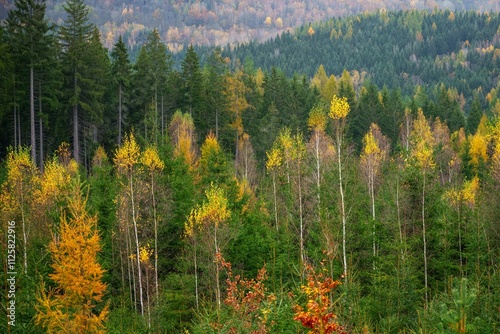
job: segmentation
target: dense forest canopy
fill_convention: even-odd
[[[308,23],[262,43],[225,44],[224,48],[190,45],[174,56],[161,28],[143,29],[142,41],[133,51],[126,33],[107,40],[94,21],[97,6],[112,6],[114,1],[90,2],[71,0],[59,5],[60,20],[50,20],[48,1],[16,0],[5,20],[0,27],[0,217],[1,284],[5,292],[0,298],[8,322],[0,321],[0,332],[29,333],[381,333],[495,333],[500,331],[500,229],[500,105],[499,94],[500,18],[492,1],[479,3],[481,11],[453,11],[449,8],[470,9],[472,1],[410,1],[415,10],[365,12],[357,2],[338,2],[334,5],[356,15]],[[202,4],[197,1],[150,1],[122,9],[164,5],[187,9]],[[209,10],[220,14],[227,1],[202,3]],[[244,3],[251,8],[267,9],[263,2]],[[268,2],[272,10],[286,10],[276,2]],[[447,9],[425,10],[440,3]],[[383,2],[365,1],[365,5],[379,6]]]
[[[381,0],[362,1],[292,0],[227,1],[223,0],[197,1],[193,0],[181,1],[136,0],[114,1],[89,0],[85,2],[90,7],[89,20],[100,28],[106,47],[110,50],[121,34],[129,48],[139,48],[149,32],[155,28],[159,30],[160,36],[170,50],[175,52],[183,49],[190,44],[219,45],[254,40],[263,41],[279,33],[301,25],[324,20],[334,17],[342,17],[367,12],[372,12],[380,9],[391,10],[427,9],[432,11],[436,8],[454,10],[470,10],[483,12],[499,10],[500,1],[456,0],[413,0],[409,1]],[[47,0],[47,17],[55,22],[61,23],[64,18],[63,0]],[[0,19],[4,19],[14,6],[14,0],[2,0],[0,4]]]

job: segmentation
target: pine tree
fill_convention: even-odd
[[[125,123],[126,115],[128,108],[128,95],[131,76],[131,67],[125,43],[124,43],[121,34],[111,53],[112,61],[112,74],[114,87],[118,95],[118,104],[117,108],[118,114],[118,120],[117,118],[118,127],[117,144],[121,146],[122,140],[122,128]]]
[[[193,118],[196,129],[201,133],[207,133],[207,120],[203,112],[204,98],[202,93],[203,89],[203,79],[199,63],[199,58],[191,44],[188,49],[184,60],[182,61],[181,66],[182,70],[181,75],[183,82],[183,90],[184,102],[183,107],[184,111],[189,113]]]
[[[89,61],[89,50],[88,45],[91,39],[95,27],[88,22],[89,11],[83,0],[68,0],[63,6],[68,16],[60,28],[60,38],[63,52],[62,57],[65,78],[68,89],[67,94],[68,103],[71,109],[73,150],[73,156],[78,163],[81,155],[80,149],[81,145],[80,135],[82,131],[80,126],[83,121],[87,119],[86,114],[92,111],[92,106],[87,100],[85,95],[91,93],[89,85],[93,77],[88,77],[86,72],[89,67],[94,66]]]
[[[47,65],[46,61],[49,56],[49,49],[52,44],[50,33],[51,28],[45,16],[46,5],[44,0],[16,0],[14,4],[15,8],[9,12],[7,20],[7,29],[11,46],[14,53],[14,58],[17,63],[16,70],[16,75],[22,83],[29,87],[29,107],[31,155],[32,160],[36,164],[37,159],[36,152],[37,147],[36,143],[35,110],[37,107],[35,103],[36,85],[36,80],[40,75],[43,65]],[[25,72],[24,64],[28,64],[28,73]]]
[[[167,52],[166,46],[161,41],[158,30],[154,29],[148,36],[146,41],[141,48],[135,67],[135,73],[133,77],[133,99],[136,113],[131,121],[135,124],[144,126],[144,137],[156,143],[158,142],[158,136],[164,134],[165,130],[165,125],[164,100],[167,81],[172,65],[171,57]]]
[[[81,185],[78,180],[73,186],[73,190],[68,205],[69,212],[61,217],[60,234],[58,239],[53,239],[49,246],[50,253],[52,257],[54,272],[48,276],[56,284],[56,288],[47,292],[43,283],[42,283],[36,306],[37,314],[35,320],[37,324],[41,325],[51,333],[105,333],[105,323],[108,312],[108,306],[98,310],[107,287],[103,280],[104,270],[98,262],[98,255],[101,250],[99,233],[97,229],[97,216],[89,216],[86,207],[87,200],[82,193]]]

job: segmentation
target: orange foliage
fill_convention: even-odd
[[[36,306],[37,314],[35,319],[36,323],[43,326],[51,333],[105,333],[104,325],[108,312],[108,307],[97,313],[93,310],[97,303],[101,301],[107,286],[102,281],[104,271],[97,261],[97,256],[101,249],[99,234],[97,230],[97,217],[88,215],[86,208],[86,200],[82,196],[79,182],[73,187],[73,193],[69,201],[69,219],[66,214],[61,217],[60,239],[53,239],[49,246],[53,262],[52,266],[55,272],[48,276],[56,283],[57,287],[47,293],[43,284],[37,297],[38,304]]]
[[[307,284],[301,286],[301,290],[307,299],[307,303],[305,309],[299,305],[294,306],[295,315],[294,320],[301,322],[304,327],[312,329],[307,333],[312,334],[345,333],[342,327],[335,321],[336,316],[331,310],[330,292],[342,283],[329,277],[325,277],[324,272],[316,273],[310,265],[305,270],[310,272],[307,277]]]

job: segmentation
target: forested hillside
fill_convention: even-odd
[[[326,73],[340,75],[344,69],[354,73],[358,89],[366,79],[381,87],[400,88],[405,95],[411,95],[415,85],[434,86],[440,83],[455,87],[459,95],[463,95],[468,102],[474,92],[488,93],[497,83],[499,72],[499,55],[500,19],[497,14],[487,13],[482,15],[472,12],[389,12],[359,15],[345,19],[333,19],[300,27],[293,33],[287,32],[265,43],[249,42],[230,50],[227,49],[222,53],[243,63],[247,57],[255,66],[267,70],[277,66],[289,76],[298,73],[313,77],[320,63],[324,66]]]
[[[266,43],[241,45],[233,50],[187,48],[178,69],[158,29],[148,32],[133,62],[124,39],[119,37],[109,51],[83,0],[68,0],[64,5],[65,19],[53,24],[42,1],[18,0],[0,30],[0,188],[2,283],[2,333],[359,333],[495,333],[500,331],[500,227],[500,110],[498,68],[500,18],[497,12],[403,11],[365,14],[308,25]],[[288,58],[294,48],[298,61]]]
[[[138,0],[117,1],[113,0],[89,0],[85,2],[90,8],[89,18],[101,31],[105,46],[110,50],[121,34],[128,48],[139,48],[150,31],[157,27],[161,39],[171,51],[179,51],[191,44],[217,45],[254,40],[263,41],[283,31],[294,28],[300,25],[323,20],[333,17],[342,17],[380,9],[393,10],[426,9],[431,11],[435,8],[455,10],[471,10],[483,12],[499,10],[500,1],[496,0],[483,1],[475,0],[413,0],[409,1],[381,0],[364,1],[360,0],[347,1],[309,0],[258,0],[254,1],[238,0],[234,1],[220,0],[201,1],[197,0],[178,1]],[[52,20],[59,23],[66,17],[63,7],[64,0],[47,0],[47,16]],[[0,19],[4,19],[10,9],[14,8],[14,0],[1,0],[0,5]]]

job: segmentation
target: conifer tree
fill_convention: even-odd
[[[124,43],[121,34],[111,53],[112,61],[112,76],[114,80],[114,85],[118,95],[118,104],[117,109],[118,113],[117,122],[118,127],[117,144],[121,146],[122,140],[122,128],[125,122],[128,103],[128,93],[130,82],[131,72],[131,68],[125,43]]]
[[[35,164],[37,160],[36,147],[35,108],[36,110],[35,97],[37,88],[36,80],[42,70],[43,64],[47,65],[46,60],[49,56],[49,49],[52,43],[50,34],[51,28],[45,16],[46,5],[44,0],[16,0],[14,4],[15,8],[9,12],[7,20],[7,29],[11,46],[17,63],[17,76],[22,83],[29,87],[29,106],[31,158]],[[24,71],[24,64],[28,64],[28,73],[25,78]]]
[[[159,135],[164,135],[165,125],[164,100],[167,81],[168,76],[171,71],[172,63],[171,58],[167,51],[165,44],[161,40],[158,30],[154,29],[148,36],[146,41],[141,48],[135,67],[135,73],[133,77],[133,96],[136,113],[132,120],[136,126],[140,124],[144,126],[144,136],[157,144]]]
[[[89,215],[86,208],[87,199],[83,196],[80,182],[76,180],[68,205],[68,214],[64,214],[61,218],[59,238],[53,239],[49,246],[50,253],[52,257],[54,272],[48,276],[56,284],[56,288],[47,292],[42,282],[36,305],[37,314],[35,319],[36,323],[44,327],[51,333],[105,333],[105,323],[108,313],[108,305],[99,311],[98,306],[101,302],[107,287],[103,280],[104,270],[98,262],[98,255],[101,250],[99,233],[97,229],[97,216]]]
[[[95,27],[88,22],[89,11],[83,0],[68,0],[63,6],[68,16],[60,28],[60,37],[62,49],[62,57],[64,73],[68,89],[67,94],[68,103],[71,110],[73,150],[73,156],[78,163],[81,155],[80,149],[81,145],[80,135],[82,131],[80,126],[83,120],[87,119],[86,114],[92,111],[92,107],[85,95],[92,93],[92,88],[90,85],[93,77],[89,77],[87,71],[93,64],[89,62],[89,50],[88,45],[91,39]]]
[[[183,107],[184,111],[189,113],[193,118],[196,129],[202,133],[207,133],[206,117],[202,114],[204,102],[203,91],[203,79],[199,63],[199,59],[192,45],[190,45],[187,51],[185,58],[181,64],[182,72],[181,70],[181,75],[183,83],[183,90],[184,102]]]

